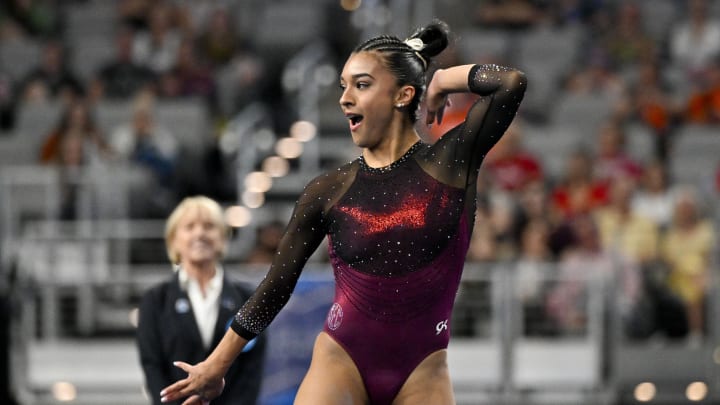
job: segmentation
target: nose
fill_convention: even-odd
[[[342,92],[339,101],[340,106],[346,108],[353,105],[352,97],[349,93],[349,88],[346,88],[342,90]]]

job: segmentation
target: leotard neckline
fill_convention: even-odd
[[[381,167],[373,167],[369,166],[361,154],[358,159],[361,169],[364,171],[375,174],[383,174],[388,173],[392,171],[396,168],[400,166],[411,156],[412,156],[422,143],[421,141],[417,141],[397,160],[393,162],[388,165]]]

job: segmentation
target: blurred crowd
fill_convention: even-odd
[[[711,0],[618,1],[606,0],[436,0],[434,11],[456,31],[500,32],[508,39],[541,28],[577,34],[576,48],[567,50],[573,61],[551,76],[533,76],[534,65],[518,66],[530,75],[529,95],[544,87],[554,90],[538,103],[523,105],[515,123],[486,158],[478,185],[478,211],[468,261],[486,263],[513,261],[522,284],[520,292],[528,307],[541,306],[540,315],[557,330],[572,332],[586,321],[574,309],[587,293],[573,280],[589,270],[616,284],[624,299],[617,303],[627,321],[627,334],[640,338],[663,332],[666,336],[699,338],[707,329],[707,293],[717,269],[717,199],[720,194],[720,158],[706,162],[706,176],[694,182],[677,182],[671,169],[676,138],[689,126],[715,128],[720,122],[720,6]],[[64,104],[62,116],[37,149],[37,163],[81,169],[95,160],[124,160],[148,170],[159,190],[166,190],[143,215],[162,217],[182,196],[201,193],[225,201],[236,201],[234,184],[223,184],[228,168],[222,166],[216,141],[224,124],[246,105],[259,99],[274,108],[278,128],[288,123],[277,67],[237,24],[245,2],[214,0],[123,0],[112,3],[114,49],[106,61],[84,76],[73,70],[69,55],[76,52],[64,10],[97,1],[7,0],[0,7],[0,42],[29,41],[40,45],[43,53],[36,66],[17,77],[0,69],[0,123],[7,134],[13,131],[18,111],[24,105],[52,101]],[[576,134],[585,146],[569,151],[555,170],[526,141],[537,126],[552,126],[558,118],[544,108],[565,96],[582,95],[612,99],[612,111],[597,125]],[[201,159],[205,177],[214,181],[187,184],[177,170],[183,155],[177,137],[152,115],[156,103],[189,97],[203,100],[212,121],[209,135],[214,144]],[[108,132],[100,131],[93,117],[93,107],[103,100],[133,101],[132,120]],[[259,231],[258,247],[246,257],[252,263],[269,261],[282,226],[274,222]],[[440,64],[480,62],[515,64],[507,51],[484,55],[485,60],[466,60],[463,51],[451,48]],[[454,98],[443,125],[431,128],[432,136],[457,123],[474,98]],[[652,149],[642,156],[630,153],[627,146],[638,125],[651,137]],[[548,262],[557,263],[556,283],[540,283],[541,268]],[[347,54],[349,39],[333,37],[333,47],[339,56]],[[317,7],[338,8],[336,2],[315,2]],[[346,37],[358,36],[358,28],[348,25]],[[73,207],[64,207],[65,217],[72,218]],[[69,187],[65,201],[74,201]],[[220,85],[219,77],[231,77]],[[658,14],[666,6],[668,14]]]

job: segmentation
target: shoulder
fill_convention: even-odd
[[[175,281],[174,277],[173,277],[152,286],[145,291],[142,295],[141,303],[141,307],[149,305],[156,307],[167,298],[169,294]]]
[[[313,202],[320,198],[328,197],[342,185],[355,178],[359,165],[356,159],[341,166],[318,175],[307,183],[298,201],[299,204]]]

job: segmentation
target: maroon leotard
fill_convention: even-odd
[[[336,294],[325,325],[325,331],[346,350],[357,366],[372,404],[390,404],[412,371],[431,353],[446,348],[449,340],[449,319],[460,279],[474,219],[477,172],[485,155],[501,136],[514,117],[526,87],[524,74],[494,65],[476,65],[471,69],[468,81],[470,90],[482,96],[470,109],[464,122],[446,133],[433,146],[418,142],[397,161],[385,168],[370,168],[361,157],[333,171],[317,177],[307,185],[296,206],[269,272],[254,294],[239,311],[231,327],[248,340],[260,333],[273,319],[289,299],[303,266],[324,237],[328,236],[330,256],[336,282]]]

